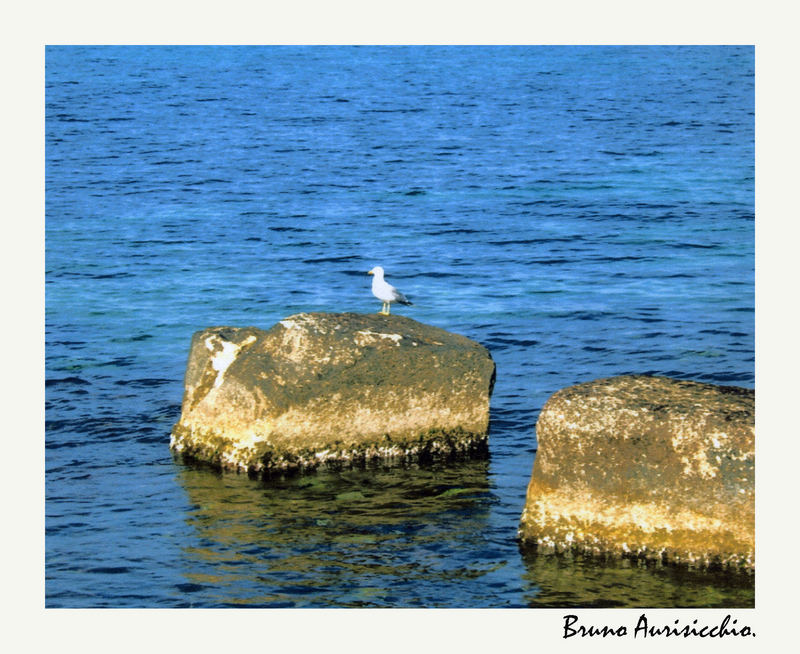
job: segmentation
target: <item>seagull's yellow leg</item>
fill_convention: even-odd
[[[390,315],[390,303],[387,302],[386,307],[386,315]]]

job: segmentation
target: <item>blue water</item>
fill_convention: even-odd
[[[46,601],[47,607],[396,606],[451,607],[592,606],[752,606],[753,583],[712,574],[521,552],[515,534],[536,450],[534,424],[548,395],[568,385],[614,374],[649,373],[722,384],[754,387],[754,49],[741,47],[50,47],[46,49]],[[184,371],[192,332],[213,325],[269,327],[290,314],[305,311],[378,311],[366,271],[378,264],[415,305],[394,311],[473,338],[488,347],[497,364],[488,459],[337,471],[262,481],[188,465],[169,453],[169,431],[179,416]]]

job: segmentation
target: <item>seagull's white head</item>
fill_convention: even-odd
[[[384,271],[382,267],[378,266],[377,266],[366,273],[370,275],[375,275],[376,277],[381,278],[384,276]]]

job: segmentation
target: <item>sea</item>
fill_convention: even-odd
[[[516,534],[537,449],[536,419],[547,398],[561,388],[599,378],[636,373],[754,388],[754,47],[744,46],[48,46],[45,50],[45,606],[51,608],[325,608],[752,607],[755,579],[747,575],[570,555],[545,555],[519,545]],[[459,460],[385,464],[258,479],[183,461],[169,449],[170,430],[179,418],[190,339],[195,331],[219,325],[268,327],[297,312],[377,312],[367,271],[377,265],[414,304],[392,312],[469,337],[487,347],[497,365],[487,456]]]

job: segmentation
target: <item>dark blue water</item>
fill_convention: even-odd
[[[458,607],[555,606],[750,606],[753,582],[685,571],[545,556],[519,550],[515,536],[536,449],[534,424],[548,395],[570,384],[622,373],[650,373],[722,384],[754,386],[754,50],[748,47],[47,47],[46,55],[46,603],[48,607],[391,606]],[[192,332],[213,325],[269,327],[290,314],[305,311],[378,311],[366,271],[377,264],[415,303],[396,312],[473,338],[488,347],[497,364],[488,459],[441,464],[326,472],[264,482],[186,465],[169,452],[169,430],[179,417],[183,375]]]

